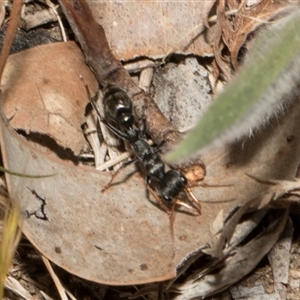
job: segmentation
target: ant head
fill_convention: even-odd
[[[187,184],[187,181],[185,177],[179,172],[175,170],[171,169],[172,170],[167,171],[158,183],[156,189],[158,193],[164,200],[169,202],[172,201],[183,191]]]

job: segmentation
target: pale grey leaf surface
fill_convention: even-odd
[[[165,157],[169,162],[185,158],[201,149],[202,152],[210,150],[214,146],[219,146],[251,134],[253,130],[259,128],[269,121],[270,117],[279,114],[282,110],[284,102],[290,101],[290,97],[286,97],[296,88],[300,80],[299,74],[300,58],[299,43],[300,45],[300,35],[298,29],[300,25],[300,13],[296,12],[257,38],[254,45],[249,54],[248,62],[222,94],[215,100],[206,113],[195,127],[188,135],[185,140],[181,143],[170,153]]]

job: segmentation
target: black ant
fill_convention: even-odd
[[[135,119],[133,115],[131,100],[125,91],[114,85],[108,84],[105,88],[103,94],[103,101],[105,117],[99,119],[117,136],[128,141],[136,157],[143,164],[146,174],[146,179],[147,187],[151,193],[163,209],[167,212],[171,219],[173,218],[173,213],[176,204],[183,206],[196,213],[201,214],[201,205],[189,189],[187,180],[181,172],[171,169],[165,172],[165,165],[156,152],[143,137],[145,134],[145,129],[144,122],[138,129],[135,125]],[[193,207],[179,200],[178,197],[184,190],[193,202]],[[171,211],[163,202],[168,203],[173,203]]]
[[[139,128],[141,129],[136,129],[134,125],[134,117],[132,113],[132,107],[131,100],[125,92],[116,86],[112,85],[108,85],[104,91],[103,99],[105,119],[99,119],[117,136],[128,141],[136,157],[144,166],[147,176],[158,178],[162,178],[164,174],[164,164],[157,155],[153,148],[148,144],[146,140],[141,137],[145,135],[144,125]]]

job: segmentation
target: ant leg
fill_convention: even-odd
[[[124,133],[120,130],[115,127],[109,123],[104,119],[100,119],[100,121],[108,127],[116,136],[125,140],[130,141],[128,138],[128,135]]]
[[[142,120],[138,123],[140,123],[138,127],[139,127],[140,135],[141,137],[145,137],[146,135],[146,119],[144,114],[143,113]]]
[[[185,190],[193,204],[195,205],[197,212],[198,210],[199,215],[201,215],[201,203],[199,201],[194,195],[189,187],[186,187]]]
[[[175,232],[174,227],[175,213],[175,209],[177,202],[178,201],[174,201],[172,205],[172,208],[170,214],[168,214],[170,222],[170,228],[172,240],[172,258],[176,257],[175,256],[176,249],[175,244]]]
[[[157,145],[151,147],[153,148],[155,153],[158,153],[160,151],[162,146],[165,142],[165,140],[162,141]]]
[[[175,244],[175,234],[174,225],[175,213],[175,209],[177,202],[175,201],[173,202],[171,210],[165,206],[160,198],[152,189],[148,184],[147,187],[148,190],[153,196],[159,204],[161,207],[167,214],[169,218],[170,223],[170,227],[172,242],[172,258],[176,257],[175,256],[175,249],[176,251]]]
[[[102,190],[101,192],[103,193],[108,190],[111,186],[116,185],[113,182],[115,178],[122,169],[127,166],[137,161],[137,159],[132,159],[132,160],[125,162],[118,170],[113,173],[110,180]]]
[[[202,188],[209,187],[230,187],[234,186],[232,184],[216,185],[204,183],[195,183],[191,184],[190,182],[189,186],[190,188],[197,187],[204,187]]]
[[[172,241],[172,258],[176,257],[175,256],[176,251],[175,242],[175,231],[174,227],[175,213],[175,209],[177,202],[178,201],[173,201],[171,210],[168,210],[167,213],[169,218],[170,226],[170,230]],[[165,205],[159,200],[163,206]]]
[[[147,189],[155,199],[163,210],[170,216],[170,212],[171,213],[168,207],[167,209],[167,206],[165,206],[159,196],[157,196],[157,195],[149,185],[149,182],[147,182]]]

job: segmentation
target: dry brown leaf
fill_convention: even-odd
[[[8,127],[2,123],[5,166],[13,170],[17,169],[27,174],[54,174],[58,175],[40,180],[7,176],[8,185],[10,196],[18,202],[24,218],[23,223],[23,231],[30,240],[44,255],[57,264],[72,273],[84,278],[98,282],[116,285],[149,282],[170,279],[176,275],[176,266],[180,265],[187,255],[195,251],[210,240],[210,221],[221,207],[226,210],[230,209],[229,205],[213,204],[203,204],[205,215],[197,217],[182,213],[176,213],[175,230],[175,258],[172,258],[173,252],[173,247],[168,215],[147,199],[144,179],[137,173],[125,182],[109,189],[105,194],[100,192],[110,179],[110,174],[106,172],[96,172],[93,168],[71,166],[49,157],[35,149],[30,144],[19,137]],[[127,168],[117,177],[122,179],[131,170]]]
[[[232,204],[204,204],[205,216],[194,216],[183,213],[176,214],[175,227],[175,258],[173,258],[173,245],[168,215],[147,198],[144,180],[138,172],[126,181],[113,187],[104,194],[100,192],[110,179],[110,174],[106,172],[98,172],[92,167],[76,167],[42,152],[14,132],[9,125],[13,121],[1,126],[3,132],[2,141],[3,159],[7,168],[29,174],[58,174],[52,177],[37,180],[6,175],[10,196],[19,204],[23,217],[23,231],[35,246],[47,257],[63,268],[86,279],[109,284],[130,284],[165,280],[175,276],[177,266],[181,264],[189,254],[202,247],[210,240],[210,221],[220,209],[231,210]],[[60,49],[61,54],[69,53],[61,58],[65,66],[75,63],[69,44],[56,44],[39,47],[45,55],[44,62],[50,57],[45,48],[49,47],[57,56],[56,46]],[[14,72],[14,86],[10,88],[6,85],[6,95],[12,93],[11,89],[18,89],[17,85],[29,84],[24,90],[31,90],[32,82],[36,82],[48,75],[48,70],[44,67],[45,75],[31,73],[30,81],[21,82]],[[64,82],[63,92],[73,89],[75,84],[70,80],[64,80],[72,76],[62,72],[55,72],[55,81]],[[126,173],[131,172],[131,168],[126,168],[117,178],[122,181]],[[69,100],[67,107],[72,107],[74,99],[70,94],[65,100]],[[57,105],[55,96],[52,100],[53,105]],[[64,71],[75,73],[71,68]],[[21,95],[15,95],[15,99],[20,99]],[[34,61],[25,66],[30,68]],[[194,228],[201,228],[201,234]],[[46,89],[43,96],[48,97]],[[82,88],[82,84],[78,78],[78,83]],[[14,105],[22,105],[22,102]]]
[[[215,1],[211,0],[209,1],[190,1],[186,2],[178,1],[174,2],[124,1],[113,1],[107,2],[89,1],[89,5],[97,22],[103,26],[112,50],[115,56],[119,59],[126,60],[141,56],[158,57],[164,57],[171,51],[179,53],[193,53],[202,56],[212,56],[212,47],[208,45],[203,36],[198,36],[204,29],[203,22],[204,18]]]
[[[218,203],[202,203],[202,216],[194,216],[180,212],[176,213],[175,224],[175,257],[173,257],[173,246],[168,215],[147,198],[144,179],[138,172],[124,182],[114,186],[105,193],[100,192],[110,179],[110,173],[97,172],[91,167],[73,166],[39,151],[12,130],[9,124],[1,124],[2,135],[1,140],[4,164],[8,169],[29,174],[58,174],[52,177],[41,179],[20,178],[6,174],[10,196],[19,204],[23,217],[23,231],[31,241],[45,256],[70,272],[87,279],[108,284],[132,284],[165,280],[175,276],[177,268],[182,266],[191,255],[208,244],[212,247],[210,253],[216,255],[224,246],[211,228],[214,221],[220,225],[220,215],[225,225],[221,241],[226,241],[231,235],[237,221],[227,216],[238,206],[244,206],[254,200],[253,205],[259,205],[263,195],[270,191],[270,185],[259,182],[248,175],[268,180],[292,180],[296,173],[300,151],[300,134],[297,125],[300,108],[298,98],[288,110],[285,117],[274,120],[269,126],[249,139],[206,154],[202,158],[207,168],[207,175],[205,183],[215,186],[194,188],[193,191],[198,199],[209,202],[221,201]],[[118,175],[118,180],[122,180],[133,168],[126,168]],[[56,72],[57,81],[63,81],[63,77],[70,78],[66,73]],[[66,79],[64,89],[68,90],[74,87],[72,81]],[[69,59],[73,56],[64,56],[63,62],[67,65]],[[74,98],[64,98],[73,104]],[[70,47],[67,43],[58,47]],[[219,184],[228,186],[215,187]],[[220,202],[235,199],[230,202]]]
[[[87,143],[83,135],[80,126],[85,122],[84,113],[85,107],[89,100],[86,90],[80,76],[89,85],[92,95],[97,91],[97,83],[88,67],[85,65],[83,55],[75,43],[57,43],[36,47],[14,55],[10,56],[6,65],[2,80],[2,90],[4,94],[4,112],[6,116],[10,121],[10,125],[14,128],[24,130],[27,134],[32,133],[40,133],[48,135],[64,148],[70,148],[77,155]]]

